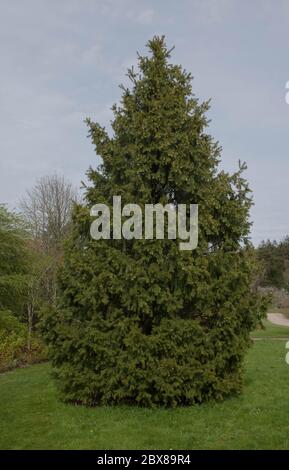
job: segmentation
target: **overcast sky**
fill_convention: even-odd
[[[165,34],[168,46],[176,45],[172,60],[192,72],[194,78],[194,93],[202,99],[212,98],[210,131],[223,145],[223,168],[235,171],[239,159],[248,163],[247,176],[254,194],[255,206],[251,213],[253,221],[252,238],[255,243],[268,238],[279,239],[289,233],[289,106],[285,101],[285,86],[289,78],[289,0],[145,0],[0,0],[0,200],[15,208],[20,197],[40,176],[57,172],[65,175],[78,187],[89,165],[94,166],[98,163],[82,119],[88,116],[107,126],[112,116],[110,108],[120,97],[119,83],[124,82],[127,67],[136,63],[136,52],[145,53],[145,43],[156,34]]]

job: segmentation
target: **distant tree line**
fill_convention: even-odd
[[[267,240],[262,242],[256,250],[258,259],[259,259],[261,267],[260,285],[266,287],[274,287],[289,290],[289,235],[279,242]]]

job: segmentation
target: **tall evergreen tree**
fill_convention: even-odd
[[[73,233],[66,243],[64,265],[60,275],[60,295],[58,309],[46,312],[43,324],[58,382],[66,400],[94,404],[132,403],[147,406],[159,405],[172,406],[202,402],[211,398],[220,399],[241,389],[243,359],[250,342],[249,334],[263,315],[262,301],[251,287],[254,265],[248,238],[250,228],[249,211],[252,202],[247,182],[242,176],[243,166],[233,175],[218,170],[220,146],[206,133],[208,102],[200,103],[193,94],[191,74],[169,62],[170,54],[162,37],[154,37],[148,44],[149,56],[139,56],[139,71],[129,70],[128,75],[132,84],[130,88],[124,87],[120,106],[114,106],[113,137],[109,136],[103,127],[88,120],[90,137],[103,164],[87,172],[91,184],[86,188],[86,205],[77,207],[74,214]],[[92,240],[88,232],[91,223],[90,208],[97,203],[105,203],[111,207],[113,195],[121,195],[123,203],[137,203],[142,207],[146,203],[199,204],[199,239],[197,250],[179,251],[179,240]]]

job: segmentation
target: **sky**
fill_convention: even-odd
[[[257,244],[264,239],[281,239],[289,233],[289,106],[286,102],[286,84],[289,80],[289,0],[146,0],[0,0],[0,202],[17,209],[20,197],[42,176],[56,173],[66,176],[78,188],[89,166],[96,166],[99,161],[87,136],[87,128],[83,121],[87,116],[109,128],[112,115],[111,106],[120,99],[119,83],[127,84],[126,69],[136,63],[137,52],[144,54],[146,42],[155,35],[165,35],[168,47],[175,46],[171,61],[180,64],[194,75],[193,91],[202,101],[211,98],[210,123],[209,132],[222,144],[222,168],[231,172],[238,168],[238,159],[248,164],[246,175],[252,189],[255,204],[251,212],[252,222],[252,241]]]

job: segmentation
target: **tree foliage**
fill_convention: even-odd
[[[249,334],[263,315],[262,301],[252,287],[255,264],[248,239],[250,227],[249,212],[252,203],[249,188],[243,176],[244,164],[232,175],[218,169],[221,148],[207,132],[209,102],[200,103],[192,92],[192,75],[170,61],[170,55],[163,38],[156,37],[148,43],[149,56],[138,56],[139,71],[128,70],[131,88],[123,87],[121,103],[113,107],[112,137],[100,125],[88,120],[89,134],[102,163],[99,167],[88,171],[89,185],[86,189],[86,205],[75,208],[72,234],[66,242],[64,264],[60,277],[60,295],[57,308],[46,312],[43,325],[58,382],[65,399],[88,404],[105,404],[132,403],[146,406],[163,405],[167,406],[186,405],[214,398],[220,399],[241,389],[243,357],[250,343]],[[90,209],[95,203],[104,202],[111,207],[113,195],[121,195],[123,203],[138,203],[142,208],[145,203],[199,204],[199,242],[196,251],[180,251],[178,240],[92,240],[89,235]]]
[[[0,205],[0,311],[5,311],[9,310],[16,315],[22,309],[23,301],[23,297],[25,294],[28,271],[28,253],[25,244],[25,227],[22,219],[16,214],[8,211],[4,205]]]

